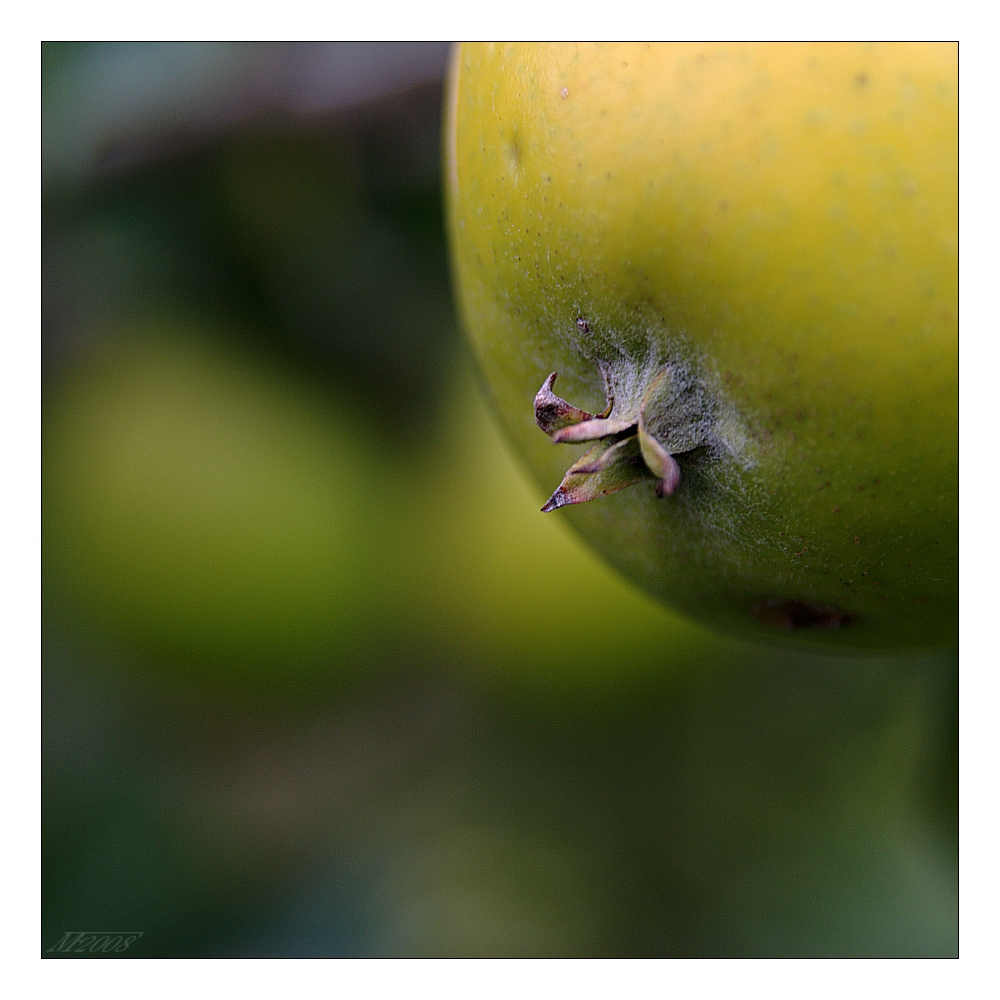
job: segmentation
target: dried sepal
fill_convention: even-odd
[[[568,473],[590,474],[602,471],[618,461],[630,460],[636,456],[636,440],[634,436],[616,442],[605,448],[603,444],[589,450],[575,463],[569,468]],[[597,458],[593,457],[597,452]]]
[[[586,441],[597,440],[629,431],[635,429],[635,421],[594,418],[565,427],[551,435],[554,443],[576,443]]]
[[[559,486],[542,508],[544,513],[569,505],[586,502],[624,489],[651,476],[642,459],[637,440],[634,436],[621,441],[604,441],[588,451],[569,469]]]
[[[671,496],[679,484],[681,476],[680,467],[668,450],[653,436],[647,430],[642,414],[640,413],[637,438],[642,457],[649,470],[659,480],[656,491],[658,496]]]
[[[553,372],[545,380],[535,397],[534,408],[536,423],[547,434],[551,436],[560,430],[569,426],[596,419],[595,415],[576,407],[554,394],[552,388],[559,373]]]

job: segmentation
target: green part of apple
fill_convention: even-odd
[[[739,636],[816,648],[897,651],[954,645],[957,636],[957,53],[954,45],[681,45],[470,45],[455,49],[446,106],[445,173],[455,284],[464,324],[506,434],[541,489],[560,485],[544,508],[569,522],[618,569],[655,596],[712,628]],[[575,461],[564,453],[583,444],[589,449]],[[556,370],[565,399],[552,391]]]

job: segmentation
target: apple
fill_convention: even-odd
[[[238,345],[248,336],[242,329],[222,330],[206,322],[147,317],[127,327],[108,329],[104,341],[70,365],[47,387],[43,474],[46,604],[93,635],[101,648],[111,645],[188,670],[194,676],[297,680],[325,673],[346,673],[371,640],[363,629],[380,586],[370,567],[378,564],[380,531],[364,500],[380,481],[369,473],[360,423],[266,355]]]
[[[746,638],[836,649],[897,651],[954,645],[957,631],[957,48],[953,44],[701,44],[463,45],[453,55],[446,106],[444,168],[454,279],[465,328],[510,442],[549,497],[544,516],[564,518],[618,569],[660,599],[712,628]],[[601,593],[579,594],[580,615],[601,614]],[[575,581],[552,566],[552,591],[573,590]]]

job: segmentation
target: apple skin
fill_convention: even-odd
[[[674,496],[657,497],[652,481],[541,516],[565,518],[619,570],[663,601],[716,630],[757,640],[826,649],[900,651],[953,645],[957,640],[957,49],[955,45],[753,44],[476,45],[454,50],[447,97],[444,167],[455,285],[463,322],[508,438],[544,491],[551,492],[586,445],[554,445],[536,424],[532,399],[550,372],[559,372],[558,395],[593,414],[606,407],[601,364],[637,371],[650,355],[680,364],[707,391],[717,417],[715,445],[676,456],[683,476]],[[600,594],[581,596],[581,613],[600,606]],[[552,566],[552,588],[574,587]]]

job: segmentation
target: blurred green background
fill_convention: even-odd
[[[512,458],[485,408],[451,306],[439,176],[440,113],[447,46],[436,44],[43,44],[43,954],[68,930],[141,929],[129,956],[318,955],[957,955],[957,653],[900,659],[846,658],[776,651],[715,638],[656,605],[598,561],[556,517],[538,514],[544,496]],[[576,581],[571,594],[549,588],[552,574]]]

